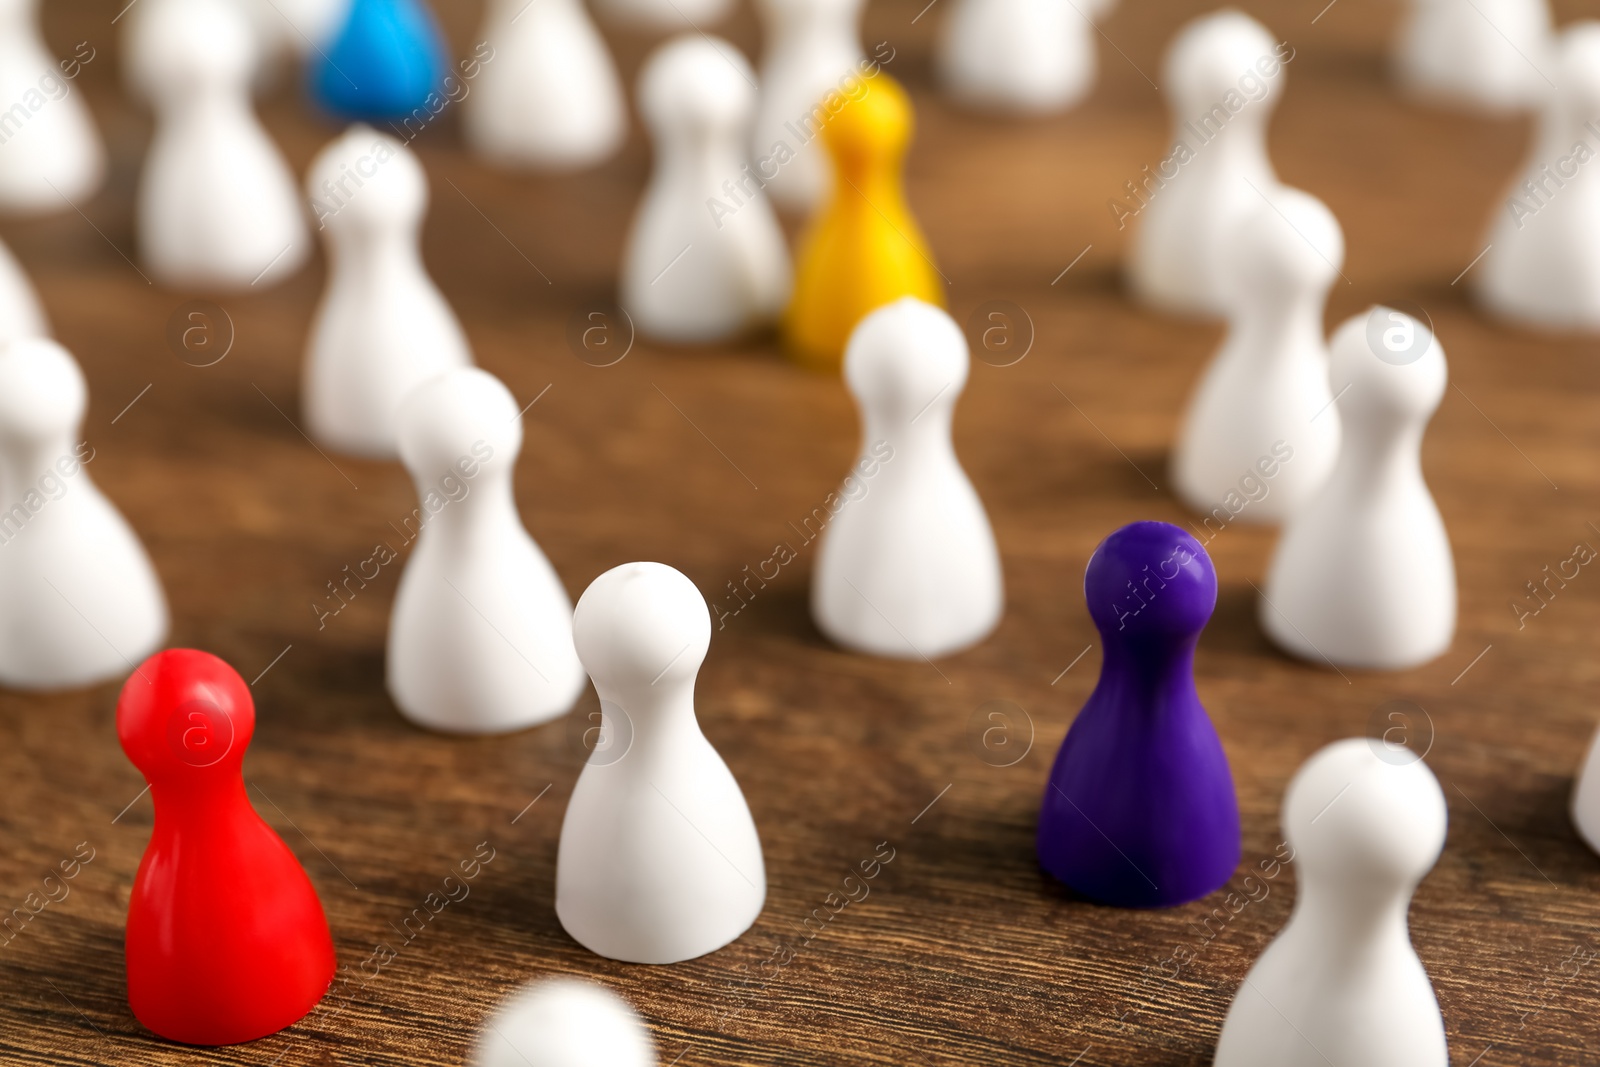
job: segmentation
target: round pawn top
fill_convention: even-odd
[[[22,443],[48,444],[53,439],[71,434],[82,420],[87,402],[86,382],[77,363],[64,347],[49,339],[27,338],[11,341],[0,353],[0,438]]]
[[[862,408],[879,417],[901,423],[917,419],[937,401],[950,408],[963,389],[969,373],[969,352],[964,335],[952,318],[942,309],[913,297],[903,297],[868,314],[853,330],[844,357],[844,375],[848,387]]]
[[[599,984],[558,977],[531,984],[503,1004],[490,1021],[473,1054],[471,1067],[652,1067],[656,1061],[655,1047],[641,1019],[626,1001]]]
[[[830,93],[821,106],[828,111],[842,98],[845,102],[822,123],[821,130],[823,139],[836,165],[845,173],[855,175],[873,164],[886,165],[898,160],[911,140],[914,123],[914,114],[910,98],[902,86],[886,73],[881,72],[869,80],[860,80],[860,94],[849,97]]]
[[[1299,769],[1287,788],[1282,813],[1283,828],[1306,875],[1326,883],[1360,885],[1394,889],[1413,886],[1433,867],[1445,844],[1448,808],[1439,782],[1420,757],[1398,762],[1378,750],[1379,742],[1364,737],[1340,740],[1319,750]]]
[[[629,690],[646,690],[694,679],[709,649],[711,627],[708,605],[694,584],[679,571],[658,562],[636,562],[613,568],[595,579],[580,598],[574,613],[574,637],[577,654],[602,696]]]
[[[1224,101],[1230,91],[1249,101],[1249,108],[1275,101],[1281,93],[1281,78],[1265,78],[1256,65],[1263,57],[1274,57],[1276,42],[1264,26],[1238,9],[1227,8],[1192,20],[1183,26],[1169,47],[1164,61],[1163,82],[1172,87],[1175,101],[1184,105],[1184,110],[1206,111],[1214,106],[1226,106]]]
[[[494,376],[478,367],[462,367],[430,378],[408,393],[397,411],[399,451],[404,465],[415,475],[431,478],[466,459],[488,464],[512,463],[520,451],[523,435],[518,407],[510,391]],[[492,450],[490,459],[482,455],[485,446]]]
[[[1087,564],[1084,583],[1085,595],[1092,619],[1106,641],[1152,638],[1176,643],[1196,638],[1210,619],[1217,600],[1217,581],[1213,565],[1203,547],[1191,535],[1170,523],[1143,521],[1123,526],[1100,543]]]
[[[1282,187],[1269,191],[1270,201],[1261,201],[1242,224],[1236,238],[1226,247],[1232,266],[1228,273],[1235,277],[1242,294],[1279,294],[1328,289],[1344,261],[1345,245],[1341,227],[1332,212],[1318,198],[1297,189]]]
[[[401,141],[366,124],[354,124],[322,150],[312,162],[305,184],[318,219],[335,234],[352,230],[384,230],[418,224],[426,211],[429,195],[427,177],[419,160]]]
[[[1334,333],[1330,342],[1330,386],[1340,397],[1341,419],[1352,425],[1362,423],[1425,422],[1439,406],[1447,385],[1448,372],[1444,353],[1430,326],[1406,313],[1380,304],[1345,321]]]
[[[256,35],[241,5],[225,0],[159,0],[133,24],[128,50],[135,85],[156,97],[172,103],[191,98],[197,93],[230,88],[244,89],[254,76],[259,59]]]
[[[118,737],[126,755],[153,785],[160,780],[196,780],[239,775],[244,753],[253,735],[255,712],[247,684],[226,662],[207,652],[189,649],[170,649],[151,656],[130,675],[121,692],[116,713]]]
[[[647,59],[638,79],[638,104],[641,115],[659,139],[726,132],[742,138],[744,129],[752,120],[756,105],[755,74],[740,50],[725,40],[687,33],[663,44]]]

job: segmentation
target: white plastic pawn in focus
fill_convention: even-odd
[[[574,621],[576,646],[601,702],[604,743],[595,747],[575,786],[561,829],[556,876],[556,914],[574,940],[598,955],[627,962],[665,964],[702,956],[737,939],[757,919],[767,894],[764,861],[757,830],[738,782],[699,728],[695,707],[695,680],[710,644],[710,615],[703,597],[685,575],[663,564],[642,562],[617,567],[597,577],[579,600]]]
[[[1407,915],[1414,889],[1437,861],[1446,840],[1447,807],[1436,777],[1415,753],[1362,737],[1337,742],[1320,750],[1296,773],[1286,792],[1281,821],[1297,867],[1297,895],[1289,921],[1247,974],[1225,1018],[1214,1060],[1215,1067],[1448,1067],[1446,1032],[1434,990],[1410,939]]]
[[[406,398],[399,412],[400,453],[418,491],[421,529],[397,589],[388,639],[387,674],[389,693],[402,713],[419,725],[444,732],[471,734],[506,733],[548,721],[569,711],[584,688],[584,673],[573,646],[571,600],[555,571],[523,525],[516,506],[512,478],[523,437],[516,401],[502,383],[480,368],[460,368],[427,381]]]
[[[1448,650],[1456,626],[1457,594],[1453,554],[1442,518],[1423,477],[1420,458],[1423,435],[1448,383],[1444,352],[1428,326],[1392,308],[1376,307],[1340,325],[1331,342],[1331,384],[1342,418],[1340,451],[1334,469],[1318,493],[1290,517],[1272,559],[1258,613],[1265,632],[1280,648],[1309,661],[1350,667],[1399,670],[1424,664]]]
[[[845,354],[844,375],[863,423],[860,455],[839,495],[844,502],[823,531],[811,593],[812,616],[821,632],[842,646],[870,654],[913,659],[948,654],[979,642],[997,626],[1003,610],[1003,584],[999,553],[985,509],[956,456],[951,438],[954,409],[970,372],[967,344],[959,328],[944,311],[909,296],[869,314],[854,330]]]

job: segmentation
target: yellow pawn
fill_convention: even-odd
[[[903,88],[885,73],[862,82],[864,94],[848,101],[821,126],[821,137],[833,163],[833,191],[800,240],[793,294],[783,321],[784,338],[790,354],[801,363],[819,370],[838,371],[850,333],[866,314],[908,295],[942,307],[945,303],[942,280],[904,197],[901,166],[912,134],[912,106]]]

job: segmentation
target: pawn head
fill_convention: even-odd
[[[660,563],[638,562],[615,567],[596,578],[580,598],[574,613],[574,640],[578,655],[602,699],[638,694],[694,679],[710,647],[710,614],[703,596],[688,578],[675,569]]]
[[[231,0],[147,0],[153,7],[141,13],[129,29],[127,49],[130,81],[157,102],[173,103],[192,98],[197,94],[223,90],[246,91],[259,63],[257,36],[243,5]]]
[[[426,210],[429,194],[426,174],[416,156],[399,140],[363,124],[355,124],[324,148],[313,161],[307,175],[306,190],[319,225],[334,234],[405,229],[419,224]]]
[[[0,350],[0,440],[21,445],[43,444],[72,435],[82,420],[87,402],[86,384],[80,368],[65,348],[48,338],[15,339]]]
[[[686,33],[660,46],[646,61],[638,79],[637,99],[640,113],[658,142],[722,135],[743,139],[756,108],[756,78],[749,63],[736,47],[722,39]]]
[[[198,782],[237,776],[256,723],[252,698],[244,681],[227,663],[210,653],[189,649],[172,649],[156,653],[139,666],[123,686],[117,708],[117,732],[125,754],[150,782]]]
[[[625,1000],[598,984],[566,978],[555,978],[533,983],[511,997],[496,1012],[477,1043],[470,1067],[652,1067],[656,1062],[655,1049],[648,1032],[636,1012]]]
[[[1433,867],[1445,844],[1448,808],[1437,778],[1420,758],[1397,762],[1383,757],[1370,738],[1353,738],[1336,742],[1318,751],[1297,772],[1286,790],[1282,814],[1283,829],[1307,878],[1330,884],[1390,891],[1414,886]]]
[[[1154,521],[1142,521],[1123,526],[1101,542],[1089,560],[1083,585],[1091,617],[1107,641],[1154,640],[1177,642],[1196,639],[1212,615],[1217,597],[1217,581],[1213,565],[1203,547],[1190,535],[1175,525]]]
[[[1347,320],[1335,331],[1330,342],[1330,386],[1339,399],[1341,419],[1345,424],[1382,426],[1402,422],[1426,423],[1442,400],[1448,377],[1444,353],[1430,325],[1404,312],[1380,304]]]
[[[414,480],[431,486],[440,484],[440,478],[477,476],[478,468],[511,467],[520,451],[523,437],[518,407],[512,394],[496,377],[474,366],[449,370],[426,381],[408,393],[397,411],[398,443],[401,459]]]
[[[1344,259],[1344,241],[1340,225],[1330,210],[1318,198],[1293,188],[1281,187],[1267,192],[1271,202],[1260,199],[1241,225],[1224,253],[1228,258],[1227,271],[1234,289],[1234,302],[1255,297],[1279,301],[1299,293],[1325,294],[1338,274]]]
[[[913,297],[904,297],[869,314],[856,326],[847,345],[843,367],[846,384],[864,413],[897,425],[925,418],[932,422],[939,410],[948,411],[962,392],[969,373],[969,350],[962,331],[944,310]]]
[[[908,94],[895,79],[881,71],[871,79],[861,79],[850,84],[848,91],[831,92],[817,105],[825,117],[821,125],[822,138],[836,166],[845,174],[857,174],[874,165],[884,166],[899,161],[911,139],[914,123],[914,111]]]
[[[1169,46],[1164,60],[1163,83],[1169,87],[1169,102],[1180,116],[1190,119],[1220,107],[1230,116],[1236,109],[1266,115],[1281,96],[1282,72],[1275,51],[1277,44],[1264,26],[1238,9],[1226,8],[1192,20],[1182,27]]]

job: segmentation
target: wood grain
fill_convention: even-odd
[[[320,631],[311,604],[415,505],[399,467],[319,455],[297,431],[299,356],[324,273],[319,262],[274,291],[224,299],[237,341],[221,364],[196,369],[167,348],[166,323],[189,295],[162,292],[133,268],[132,200],[150,121],[120,94],[114,2],[56,0],[46,22],[59,52],[87,38],[99,51],[80,81],[112,146],[113,177],[103,194],[44,220],[7,221],[2,232],[37,279],[58,332],[89,374],[93,475],[145,537],[174,603],[174,642],[217,651],[254,682],[260,724],[245,768],[258,808],[302,858],[326,905],[346,972],[321,1010],[287,1032],[241,1048],[191,1051],[152,1038],[126,1010],[121,922],[153,812],[113,733],[114,687],[50,697],[0,696],[0,909],[17,908],[82,841],[94,851],[70,889],[0,949],[0,1061],[18,1064],[459,1064],[495,1002],[523,980],[556,973],[594,976],[627,994],[651,1024],[664,1064],[1206,1064],[1234,987],[1289,913],[1295,873],[1285,868],[1211,937],[1200,924],[1225,896],[1166,911],[1124,912],[1077,901],[1036,868],[1031,837],[1047,764],[1094,681],[1100,658],[1079,585],[1089,551],[1115,525],[1144,517],[1183,522],[1164,471],[1178,413],[1221,328],[1150,316],[1123,297],[1116,269],[1127,243],[1105,202],[1165,149],[1166,123],[1156,90],[1163,42],[1200,4],[1138,0],[1105,22],[1096,95],[1072,114],[1037,122],[996,121],[955,112],[930,89],[929,46],[944,5],[874,0],[865,38],[889,41],[920,110],[908,188],[962,319],[992,298],[1020,304],[1037,329],[1032,350],[1014,366],[976,365],[957,417],[958,451],[990,510],[1005,558],[1009,614],[983,647],[936,664],[869,661],[828,647],[807,619],[809,547],[716,635],[698,687],[702,724],[742,782],[762,833],[772,890],[760,922],[731,948],[680,966],[641,969],[593,958],[563,934],[552,908],[556,833],[583,754],[562,724],[490,741],[436,738],[405,725],[383,693],[383,639],[398,566],[390,567]],[[1472,259],[1529,135],[1525,120],[1483,121],[1405,104],[1386,83],[1383,48],[1397,13],[1381,0],[1248,5],[1297,50],[1270,140],[1282,176],[1328,201],[1345,227],[1349,258],[1328,307],[1330,325],[1380,299],[1420,302],[1447,348],[1453,383],[1426,439],[1424,467],[1451,530],[1461,577],[1461,629],[1448,656],[1395,676],[1319,670],[1276,655],[1255,627],[1253,599],[1274,535],[1232,526],[1210,543],[1223,593],[1198,657],[1199,689],[1230,752],[1244,813],[1246,863],[1267,861],[1281,840],[1276,813],[1287,777],[1320,744],[1364,731],[1383,702],[1405,698],[1426,709],[1451,815],[1449,844],[1412,908],[1413,937],[1439,991],[1455,1063],[1497,1066],[1595,1062],[1600,862],[1579,843],[1564,813],[1575,766],[1595,724],[1600,580],[1586,571],[1520,631],[1509,600],[1578,541],[1599,545],[1600,364],[1594,341],[1526,336],[1483,319],[1454,279]],[[855,416],[838,381],[793,369],[768,340],[721,350],[664,350],[642,342],[607,369],[580,362],[564,341],[569,320],[610,297],[623,236],[649,164],[638,129],[621,157],[588,175],[554,178],[500,176],[465,157],[448,111],[416,142],[434,185],[425,254],[485,365],[529,403],[517,491],[526,520],[574,594],[616,562],[656,558],[685,570],[713,602],[833,489],[855,450]],[[266,120],[299,172],[332,131],[287,90],[262,105]],[[470,891],[408,941],[396,928],[483,841],[495,852]],[[969,726],[977,708],[999,699],[1022,708],[1014,766],[981,759]],[[804,925],[853,866],[882,847],[894,852],[869,892],[809,936]],[[451,2],[443,14],[458,54],[475,44],[480,5]],[[609,33],[630,80],[650,41]],[[744,9],[719,31],[753,51],[754,18]],[[375,974],[360,967],[382,943],[396,956]],[[1198,956],[1172,976],[1175,950]]]

